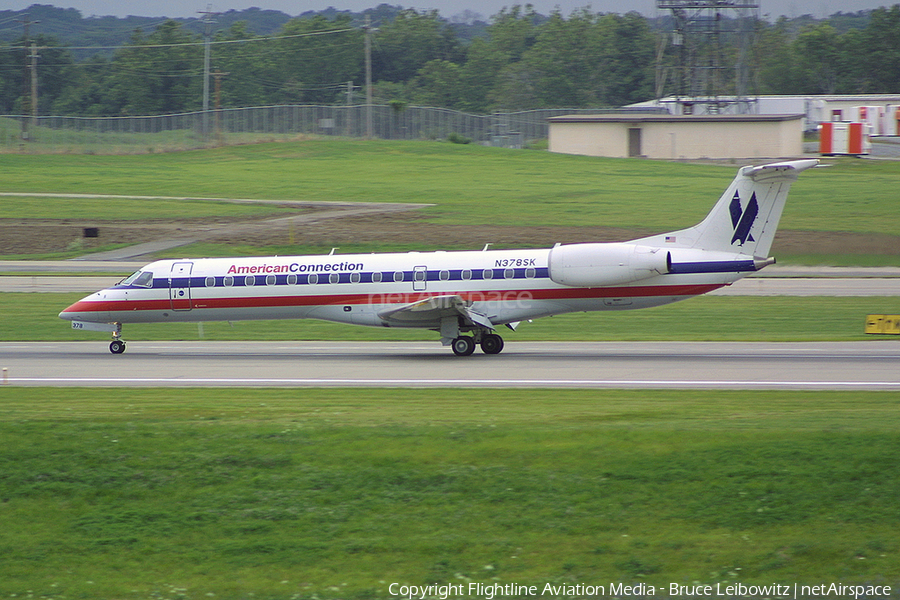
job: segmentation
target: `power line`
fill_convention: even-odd
[[[115,50],[123,48],[165,48],[198,46],[205,45],[205,41],[199,42],[189,42],[173,44],[126,44],[114,46],[54,46],[55,49],[72,50]],[[209,43],[214,45],[233,44],[299,38],[317,36],[341,33],[353,31],[358,31],[358,28],[348,28],[344,29],[279,36],[274,36],[233,40],[228,40],[210,41]],[[7,49],[28,49],[27,46],[8,46]]]

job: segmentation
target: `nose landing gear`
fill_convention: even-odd
[[[121,340],[121,332],[122,328],[121,323],[116,323],[116,328],[113,333],[111,342],[109,346],[109,349],[112,354],[121,354],[125,351],[126,347],[125,341]]]

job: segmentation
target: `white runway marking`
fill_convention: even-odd
[[[541,379],[504,379],[467,381],[456,379],[308,379],[216,378],[51,378],[9,378],[9,383],[22,385],[124,387],[132,386],[225,387],[402,387],[515,388],[582,388],[677,389],[819,389],[900,390],[900,382],[878,381],[723,381],[707,380],[563,380]]]

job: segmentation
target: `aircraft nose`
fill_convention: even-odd
[[[83,299],[63,309],[57,316],[62,319],[71,321],[80,319],[84,313],[83,306]]]
[[[98,293],[80,300],[69,306],[59,313],[59,318],[70,321],[101,322],[108,321],[108,310],[103,310],[97,302],[91,300],[101,294]]]

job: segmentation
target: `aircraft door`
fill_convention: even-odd
[[[169,277],[169,292],[171,307],[173,311],[184,311],[191,310],[192,306],[191,298],[190,277],[193,265],[193,262],[177,262],[172,265]]]
[[[413,273],[413,291],[425,291],[427,282],[427,266],[415,266]]]

